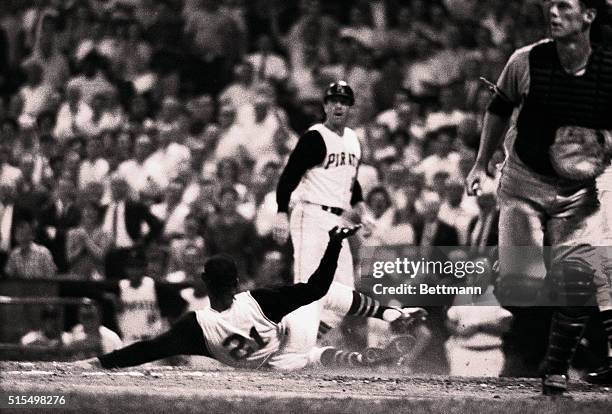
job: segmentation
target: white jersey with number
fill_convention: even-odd
[[[354,131],[349,128],[345,128],[342,137],[322,124],[317,124],[308,129],[320,132],[326,148],[326,153],[323,163],[308,170],[302,178],[297,190],[300,199],[312,203],[346,209],[350,209],[351,192],[356,177],[361,155],[360,143]]]
[[[265,364],[270,357],[279,350],[283,336],[283,330],[279,324],[273,322],[265,316],[260,306],[249,292],[243,292],[234,296],[233,304],[230,308],[222,312],[218,312],[211,308],[202,309],[195,312],[198,322],[202,329],[208,350],[214,358],[226,365],[241,368],[258,368]]]
[[[122,310],[118,315],[118,324],[123,336],[124,342],[128,344],[137,341],[151,338],[161,333],[164,327],[161,317],[160,311],[158,306],[154,279],[144,276],[139,287],[132,287],[129,280],[123,279],[119,281],[120,292],[119,297],[121,304]]]

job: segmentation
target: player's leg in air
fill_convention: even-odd
[[[340,317],[353,316],[376,319],[382,322],[378,333],[385,338],[383,347],[369,347],[363,353],[366,361],[371,364],[394,364],[414,351],[419,339],[413,336],[418,326],[428,314],[424,309],[416,307],[406,307],[402,308],[385,306],[375,299],[363,293],[351,289],[344,285],[333,282],[329,291],[322,301],[325,310],[332,312]]]
[[[423,308],[399,308],[382,305],[379,301],[339,283],[333,282],[326,296],[320,301],[325,310],[337,315],[338,319],[345,316],[357,316],[377,319],[388,323],[387,330],[383,333],[388,339],[385,346],[368,348],[362,352],[348,352],[332,347],[320,347],[312,346],[300,349],[299,345],[303,344],[301,335],[305,334],[300,324],[301,319],[292,318],[293,313],[288,315],[283,321],[287,334],[285,345],[280,352],[271,358],[269,365],[276,369],[283,370],[293,370],[300,369],[308,365],[339,366],[367,366],[387,364],[394,364],[413,351],[417,341],[411,334],[427,314]],[[310,330],[306,333],[313,334]]]

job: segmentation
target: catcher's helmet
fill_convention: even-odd
[[[354,95],[353,91],[349,85],[345,81],[339,80],[341,81],[334,82],[329,85],[325,92],[324,99],[325,103],[331,97],[335,96],[339,96],[347,98],[349,102],[349,106],[352,106],[354,103]]]

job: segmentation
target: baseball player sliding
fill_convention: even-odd
[[[176,355],[200,355],[213,358],[227,365],[240,368],[258,368],[264,366],[287,370],[301,368],[310,364],[321,364],[327,366],[369,366],[401,357],[410,346],[410,336],[400,336],[386,349],[368,353],[367,357],[357,352],[345,352],[332,347],[310,349],[301,356],[301,364],[297,364],[298,358],[291,358],[292,365],[286,365],[287,359],[281,357],[288,338],[300,332],[287,329],[284,317],[302,306],[325,297],[329,306],[340,312],[377,318],[389,321],[397,328],[406,328],[423,313],[416,307],[412,312],[382,306],[375,300],[353,291],[330,289],[344,239],[354,234],[360,226],[349,227],[334,227],[329,233],[327,246],[318,266],[306,283],[273,288],[264,288],[238,293],[237,269],[232,259],[221,255],[210,258],[206,263],[202,276],[210,295],[211,307],[185,314],[169,331],[152,339],[141,341],[99,357],[79,362],[78,365],[114,368],[133,366]]]

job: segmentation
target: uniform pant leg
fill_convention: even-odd
[[[598,194],[599,195],[601,220],[601,237],[597,243],[598,249],[601,255],[602,273],[601,275],[602,279],[601,283],[597,283],[597,299],[598,305],[601,311],[612,309],[612,190],[600,190]]]
[[[549,220],[547,230],[550,235],[554,263],[560,263],[566,260],[579,261],[593,268],[593,283],[598,304],[603,309],[612,308],[612,302],[610,298],[611,284],[604,264],[606,257],[610,252],[603,246],[605,244],[606,210],[597,198],[595,191],[581,191],[565,197],[560,197],[561,202],[566,202],[567,206]]]
[[[338,217],[322,210],[317,206],[300,203],[292,211],[290,223],[291,236],[294,247],[294,281],[299,282],[307,281],[310,276],[317,268],[323,255],[329,240],[328,231],[339,223]],[[293,369],[303,361],[303,355],[315,346],[324,303],[323,301],[318,301],[297,309],[286,316],[283,321],[287,330],[287,337],[281,353],[285,356],[276,358],[272,365],[282,369]],[[340,254],[335,279],[338,278],[339,273],[349,273],[352,279],[352,258],[345,240]],[[341,319],[330,313],[325,318],[327,324],[332,326]],[[278,362],[285,358],[285,362]]]
[[[525,200],[500,191],[499,251],[500,275],[522,275],[534,279],[543,280],[546,274],[543,244],[544,240],[543,223],[543,214],[530,203]]]

